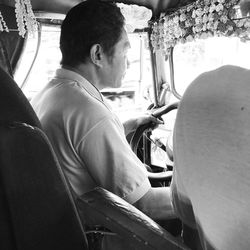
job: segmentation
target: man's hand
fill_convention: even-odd
[[[139,117],[133,118],[128,120],[123,123],[125,130],[125,134],[127,135],[132,132],[133,132],[140,126],[146,124],[150,124],[150,127],[152,127],[152,129],[156,127],[160,124],[164,124],[163,120],[160,119],[155,117],[150,114],[145,114]]]

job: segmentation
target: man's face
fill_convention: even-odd
[[[128,36],[125,30],[123,30],[122,35],[120,39],[116,45],[115,44],[113,55],[108,57],[109,56],[106,56],[105,63],[103,70],[103,81],[102,83],[104,88],[106,87],[110,87],[117,88],[121,86],[122,80],[125,75],[127,67],[127,54],[128,50],[130,47],[130,42],[129,44]]]

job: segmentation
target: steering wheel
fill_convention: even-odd
[[[131,148],[136,155],[138,151],[138,149],[139,143],[144,133],[152,129],[152,125],[151,127],[150,124],[145,124],[140,126],[139,126],[134,133],[130,141],[130,144]],[[152,115],[157,118],[161,119],[162,116],[168,113],[173,110],[177,109],[178,107],[179,102],[175,102],[175,103],[168,105],[163,106],[152,111]],[[172,171],[167,171],[158,173],[148,172],[148,176],[150,178],[148,179],[161,181],[170,180],[172,176]],[[170,165],[174,166],[173,165],[173,154],[172,150],[168,145],[168,144],[164,145],[162,144],[158,146],[165,151],[168,157]]]

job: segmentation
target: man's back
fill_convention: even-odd
[[[57,76],[32,100],[32,104],[51,142],[59,160],[76,194],[80,195],[92,189],[97,186],[101,186],[115,193],[121,197],[131,202],[136,200],[148,190],[150,186],[144,166],[131,150],[124,134],[123,126],[112,112],[98,90],[85,79],[72,71],[61,69],[57,71]]]

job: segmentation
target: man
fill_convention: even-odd
[[[116,194],[137,207],[154,219],[168,218],[174,216],[170,198],[169,188],[165,187],[157,188],[152,188],[147,177],[147,173],[144,166],[130,148],[125,135],[134,130],[140,125],[147,122],[160,123],[153,116],[147,116],[126,122],[124,128],[99,91],[106,87],[120,87],[127,65],[127,52],[130,46],[127,34],[124,28],[124,18],[116,5],[100,1],[84,1],[71,9],[67,15],[61,27],[60,47],[62,54],[61,68],[57,70],[56,75],[40,93],[32,100],[32,104],[52,144],[61,165],[75,193],[79,196],[99,185]]]

